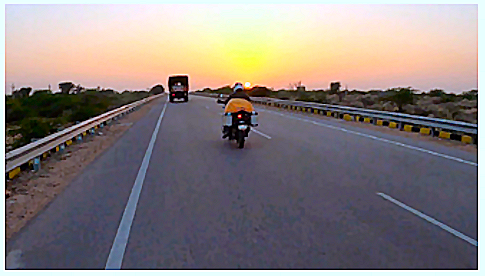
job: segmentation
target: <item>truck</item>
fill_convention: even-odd
[[[173,75],[175,76],[170,76],[168,80],[169,94],[169,101],[173,103],[175,99],[179,99],[183,98],[186,103],[188,101],[189,81],[187,75]]]

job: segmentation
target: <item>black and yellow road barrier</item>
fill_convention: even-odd
[[[323,115],[323,116],[339,118],[348,121],[353,121],[367,123],[372,123],[379,126],[385,126],[393,129],[397,129],[409,132],[420,133],[421,135],[434,136],[442,139],[455,140],[467,144],[471,144],[476,143],[476,134],[475,137],[464,134],[453,133],[443,130],[438,130],[428,127],[424,127],[396,122],[395,121],[373,118],[366,117],[359,115],[353,115],[347,114],[309,107],[296,106],[291,104],[285,104],[273,103],[273,106],[280,107],[285,109]],[[259,102],[260,104],[272,106],[272,104],[267,102]]]

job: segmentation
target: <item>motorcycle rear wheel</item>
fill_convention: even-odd
[[[238,141],[238,148],[244,148],[245,139],[244,135],[245,134],[241,131],[238,136],[237,143]]]

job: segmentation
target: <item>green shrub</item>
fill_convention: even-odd
[[[51,133],[52,125],[47,121],[40,118],[26,118],[20,121],[20,128],[18,132],[23,136],[19,141],[23,144],[31,143],[31,139],[35,138],[39,139],[47,136]]]
[[[469,91],[464,92],[460,95],[465,99],[470,100],[478,100],[478,90],[471,90]]]
[[[139,91],[120,94],[106,90],[103,94],[93,89],[87,89],[85,93],[73,94],[63,93],[52,94],[45,91],[40,91],[35,93],[30,97],[17,98],[13,97],[6,97],[6,123],[12,126],[21,126],[14,132],[22,134],[22,139],[17,140],[13,147],[14,148],[30,143],[32,138],[42,138],[50,134],[55,132],[59,129],[79,121],[80,122],[99,115],[108,111],[141,99],[149,96],[148,91]]]
[[[414,100],[414,91],[416,91],[409,87],[407,88],[393,88],[388,90],[389,94],[389,95],[382,98],[383,100],[387,100],[393,102],[398,106],[399,110],[399,112],[403,112],[403,106],[407,104],[413,104]]]

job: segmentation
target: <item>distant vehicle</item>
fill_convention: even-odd
[[[175,76],[170,76],[168,81],[169,93],[169,101],[174,103],[174,99],[179,99],[183,98],[186,103],[188,101],[188,97],[189,85],[188,76],[184,75],[179,75]]]

